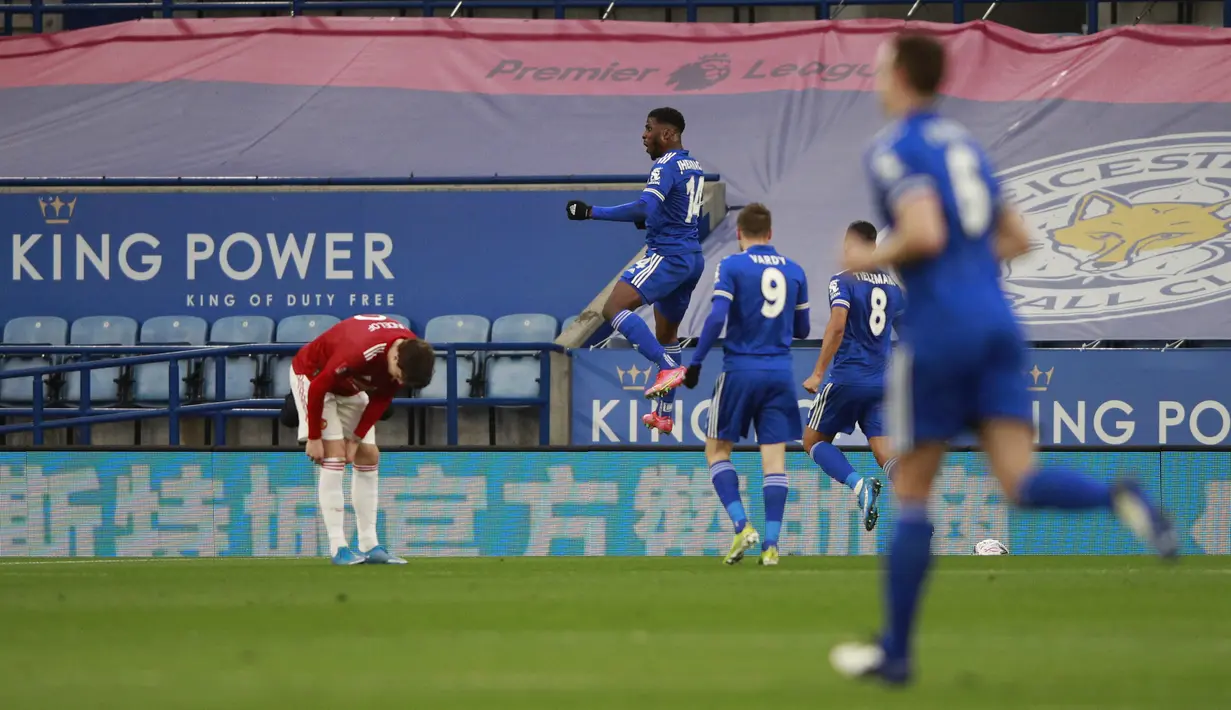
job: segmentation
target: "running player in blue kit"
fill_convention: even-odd
[[[848,251],[845,262],[850,271],[867,272],[896,267],[910,302],[901,320],[899,343],[890,365],[887,405],[894,444],[901,457],[892,483],[900,506],[888,550],[885,627],[876,642],[841,644],[830,652],[831,665],[844,676],[871,676],[896,685],[911,680],[911,643],[919,599],[931,562],[927,499],[950,440],[970,429],[977,434],[991,473],[998,479],[1008,499],[1020,507],[1068,510],[1112,509],[1129,528],[1167,558],[1177,555],[1177,538],[1171,523],[1134,481],[1123,480],[1111,486],[1067,467],[1038,467],[1034,456],[1032,411],[1024,377],[1026,348],[1023,333],[1000,288],[1001,262],[1028,252],[1031,242],[1023,220],[1005,200],[984,150],[962,125],[937,115],[931,108],[945,73],[945,51],[935,38],[904,32],[881,47],[875,84],[884,109],[894,122],[879,134],[867,154],[867,166],[877,206],[893,235],[878,245]]]
[[[696,387],[702,362],[726,325],[723,371],[716,381],[709,411],[706,454],[715,491],[734,524],[735,536],[724,562],[731,565],[740,562],[748,549],[762,541],[761,565],[776,565],[779,559],[778,544],[788,492],[785,462],[786,442],[800,439],[801,427],[790,349],[792,339],[806,337],[810,329],[807,283],[803,269],[771,247],[771,214],[763,205],[753,203],[742,209],[737,220],[737,235],[741,252],[722,259],[716,270],[711,312],[707,318],[685,378],[686,387]],[[754,423],[762,457],[766,533],[764,541],[748,522],[740,496],[738,476],[730,460],[734,443],[745,437]]]
[[[645,226],[647,247],[646,255],[623,273],[604,305],[603,316],[644,356],[660,368],[654,383],[646,391],[646,396],[659,399],[654,411],[643,416],[644,425],[668,435],[674,427],[674,391],[683,381],[686,370],[677,363],[682,349],[678,339],[678,328],[685,315],[704,268],[698,233],[705,181],[703,167],[681,145],[686,122],[680,111],[664,106],[648,113],[641,142],[655,163],[639,200],[614,207],[591,206],[577,199],[567,202],[568,219],[632,222]],[[655,305],[655,334],[634,311],[645,303]]]
[[[828,476],[853,490],[867,531],[873,530],[878,519],[877,501],[883,484],[875,477],[858,475],[843,453],[832,444],[837,434],[851,434],[858,423],[879,465],[890,478],[896,463],[888,437],[884,435],[882,417],[885,373],[891,346],[891,330],[902,310],[903,299],[901,290],[893,276],[883,271],[866,273],[844,271],[832,277],[829,283],[830,317],[813,374],[803,383],[804,389],[816,395],[803,438],[803,447]],[[876,244],[877,231],[870,222],[856,221],[849,225],[844,240],[846,250]]]

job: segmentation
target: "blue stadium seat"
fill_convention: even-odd
[[[388,318],[396,321],[414,332],[418,333],[413,322],[405,316],[393,314],[383,314]]]
[[[491,341],[495,343],[508,342],[550,342],[554,340],[558,332],[558,322],[554,316],[543,314],[515,314],[500,317],[493,323],[491,331]]]
[[[278,323],[276,342],[281,343],[308,343],[339,322],[338,318],[328,315],[298,315],[285,318]]]
[[[570,326],[579,318],[579,315],[573,315],[564,320],[561,326],[560,333],[564,332]]]
[[[228,316],[215,321],[210,331],[208,343],[218,345],[247,344],[262,344],[272,342],[275,326],[273,320],[264,316]]]
[[[141,326],[139,345],[164,345],[203,346],[206,342],[208,325],[204,319],[194,316],[158,316],[145,321]],[[168,363],[150,363],[134,367],[134,401],[144,404],[167,402],[169,398]],[[189,378],[193,368],[199,365],[182,359],[179,363],[180,383],[180,402],[186,401],[189,395]]]
[[[488,342],[491,326],[490,321],[482,316],[472,315],[444,315],[430,319],[425,327],[424,337],[431,342],[451,343],[456,342]]]
[[[67,343],[68,325],[65,320],[57,317],[29,316],[10,320],[6,325],[3,332],[3,342],[7,345],[63,346]],[[33,399],[33,378],[25,379],[12,379],[0,380],[0,401],[9,404],[30,404]],[[21,370],[48,366],[54,363],[50,356],[36,357],[7,357],[0,360],[0,371]]]
[[[275,326],[273,320],[264,316],[228,316],[215,321],[211,329],[208,345],[263,344],[272,342]],[[225,395],[228,400],[253,398],[256,393],[256,383],[259,373],[259,359],[254,356],[231,356],[226,359]],[[208,401],[215,401],[216,389],[214,359],[207,359],[203,367],[203,398]]]
[[[533,353],[509,351],[493,353],[489,358],[485,370],[488,397],[535,397],[539,394],[541,367],[539,353]],[[557,321],[553,316],[541,314],[517,314],[498,318],[492,327],[492,342],[552,342],[557,333]]]
[[[141,327],[139,343],[143,345],[170,345],[203,346],[207,340],[208,325],[204,319],[196,316],[158,316],[145,321]]]
[[[299,315],[286,318],[278,323],[276,343],[308,343],[340,321],[337,317],[326,315]],[[286,355],[270,359],[270,374],[272,390],[271,395],[277,397],[283,397],[290,392],[290,365],[294,355]]]
[[[134,319],[123,316],[92,316],[78,319],[71,325],[69,345],[135,345],[139,326]],[[113,404],[119,400],[119,388],[120,368],[102,368],[91,371],[90,382],[90,406]],[[64,377],[64,402],[72,404],[79,403],[81,399],[80,372],[67,372]]]
[[[472,315],[447,315],[433,318],[426,324],[423,336],[429,343],[489,342],[490,321],[482,316]],[[444,354],[438,356],[432,381],[418,394],[422,398],[443,398],[447,396],[447,385],[446,381],[447,363]],[[470,396],[471,388],[468,383],[474,376],[477,366],[477,358],[474,353],[459,353],[457,383],[458,394],[463,397]]]

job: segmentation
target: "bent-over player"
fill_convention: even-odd
[[[400,323],[381,315],[358,315],[341,321],[301,348],[291,363],[292,392],[299,415],[299,440],[306,443],[306,455],[318,465],[318,500],[330,543],[332,562],[338,566],[362,563],[405,564],[405,560],[390,554],[377,540],[378,480],[379,451],[375,441],[375,426],[401,387],[420,389],[430,382],[436,361],[433,348]],[[350,549],[345,536],[343,478],[348,457],[352,462],[352,500],[358,530],[359,554]]]

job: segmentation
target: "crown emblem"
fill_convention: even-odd
[[[53,197],[39,197],[40,210],[46,224],[68,224],[73,215],[77,198],[73,197],[70,201],[64,202],[58,194]]]
[[[730,56],[725,53],[715,53],[701,56],[697,62],[702,64],[713,61],[730,62]]]
[[[1047,391],[1053,376],[1055,370],[1054,366],[1046,371],[1041,371],[1036,363],[1028,373],[1032,378],[1032,384],[1027,387],[1028,391],[1037,392]],[[1042,382],[1039,381],[1042,377]]]
[[[626,370],[616,367],[616,372],[621,384],[622,388],[626,390],[639,390],[648,386],[649,378],[653,368],[640,369],[635,363],[632,367]]]

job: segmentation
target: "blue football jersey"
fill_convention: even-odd
[[[878,386],[882,384],[891,349],[891,332],[903,309],[904,300],[901,289],[894,278],[886,272],[861,273],[842,272],[831,278],[828,291],[830,308],[840,307],[848,310],[845,333],[827,373],[828,380],[843,384]]]
[[[975,331],[998,329],[1016,322],[1000,287],[1000,265],[994,251],[994,237],[1001,212],[1002,191],[984,150],[962,125],[928,111],[910,115],[882,131],[865,156],[879,214],[893,232],[895,203],[903,196],[915,189],[931,189],[940,201],[948,233],[943,253],[899,267],[901,285],[911,301],[902,318],[900,335],[906,343],[934,334],[941,338],[961,338]]]
[[[793,338],[795,313],[809,307],[805,272],[797,263],[779,254],[770,245],[758,245],[723,259],[717,267],[713,296],[731,299],[732,303],[727,320],[724,344],[724,370],[793,368],[790,347]]]
[[[703,167],[685,149],[668,152],[656,161],[643,191],[643,195],[661,203],[646,222],[647,234],[646,238],[649,249],[660,255],[673,255],[700,251],[698,228],[702,205],[705,180]]]

